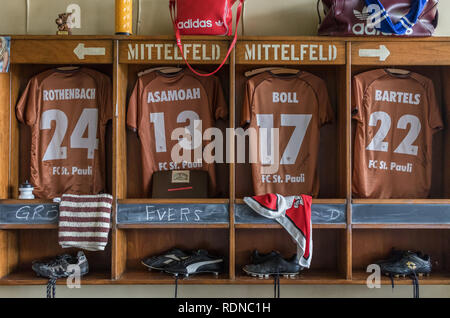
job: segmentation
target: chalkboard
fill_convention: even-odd
[[[325,204],[313,204],[311,210],[311,218],[313,224],[341,224],[346,223],[346,204],[335,204],[331,205]],[[235,224],[272,224],[277,223],[275,220],[266,218],[260,215],[245,204],[236,204],[235,207]]]
[[[228,204],[119,204],[118,208],[117,219],[117,224],[225,224],[229,224],[229,208]]]
[[[59,205],[54,203],[50,203],[48,204],[10,204],[0,205],[0,224],[56,224],[58,221],[59,209]]]
[[[395,204],[354,204],[352,207],[352,223],[359,224],[383,224],[387,223],[408,224],[450,224],[450,205],[430,204],[413,204],[409,205]]]

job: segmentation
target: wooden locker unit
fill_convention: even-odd
[[[444,142],[444,130],[433,135],[433,153],[432,184],[429,197],[413,199],[364,199],[353,196],[352,203],[353,214],[352,223],[352,257],[353,283],[364,284],[368,274],[365,269],[367,265],[377,260],[385,258],[392,247],[411,250],[419,250],[431,256],[432,266],[431,276],[420,278],[420,284],[449,284],[450,274],[450,248],[448,244],[450,240],[450,198],[445,194],[444,187],[445,170],[449,169],[449,165],[444,158],[444,151],[450,146]],[[450,61],[449,57],[450,45],[447,38],[409,39],[374,39],[352,39],[351,60],[352,76],[361,72],[378,68],[397,68],[406,69],[423,75],[433,80],[441,114],[444,114],[443,92],[445,88],[441,80],[441,73],[448,72]],[[410,279],[395,279],[398,284],[410,284]],[[387,277],[382,277],[382,284],[391,284]],[[356,123],[352,122],[352,132]],[[369,58],[368,53],[375,54]],[[352,138],[352,145],[354,140],[354,132]],[[444,127],[445,131],[450,128]]]
[[[313,213],[318,205],[329,208],[324,211],[330,211],[332,205],[341,205],[341,213],[346,214],[339,223],[313,222],[313,257],[311,268],[304,270],[297,279],[281,279],[281,283],[296,284],[326,284],[344,282],[351,274],[347,265],[347,238],[346,203],[349,198],[349,181],[346,168],[350,154],[347,139],[348,104],[345,85],[347,76],[347,52],[346,43],[339,39],[292,37],[244,37],[237,43],[236,51],[236,127],[239,127],[247,78],[244,73],[253,69],[274,66],[281,66],[309,72],[323,79],[326,83],[330,100],[335,116],[333,122],[320,128],[320,138],[318,170],[320,185],[319,197],[313,199]],[[242,271],[242,267],[250,262],[250,254],[256,248],[261,252],[280,251],[284,257],[291,257],[296,251],[296,246],[282,227],[276,223],[257,224],[238,221],[235,226],[236,236],[235,248],[236,252],[236,270],[237,280],[241,283],[271,283],[271,280],[263,280],[250,277]],[[236,205],[243,205],[243,197],[253,195],[251,164],[236,163]]]
[[[115,43],[118,56],[117,73],[117,95],[119,96],[117,126],[117,144],[115,173],[116,177],[116,193],[118,201],[116,217],[117,226],[113,250],[113,277],[120,284],[133,283],[157,284],[166,283],[170,284],[174,282],[172,275],[147,270],[141,263],[144,258],[156,255],[169,249],[177,247],[188,250],[207,249],[211,254],[225,257],[227,264],[225,272],[217,277],[213,275],[199,275],[180,280],[180,283],[203,283],[220,284],[229,279],[231,275],[228,262],[231,262],[229,243],[230,237],[230,218],[229,214],[230,198],[230,164],[215,164],[218,189],[218,197],[203,199],[152,199],[150,194],[143,193],[142,187],[140,143],[136,133],[126,128],[126,112],[130,96],[138,77],[138,73],[149,68],[164,66],[186,67],[173,37],[143,37],[135,36],[123,38]],[[169,221],[169,218],[154,222],[144,215],[135,222],[126,222],[126,217],[122,212],[127,205],[133,205],[138,211],[150,208],[159,209],[172,208],[177,211],[187,204],[200,209],[213,206],[225,212],[220,223],[196,221],[182,223]],[[227,38],[219,37],[187,37],[183,39],[187,58],[194,68],[207,72],[213,71],[224,58],[228,49],[229,42]],[[232,66],[228,62],[216,75],[220,80],[231,118],[233,112],[230,100],[230,89],[234,84],[231,74]],[[216,125],[224,134],[231,121],[217,120]]]
[[[63,253],[75,253],[76,249],[63,249],[59,246],[55,205],[51,200],[40,199],[32,200],[18,200],[19,185],[29,179],[30,163],[31,129],[17,120],[15,110],[16,105],[27,84],[31,77],[46,70],[62,66],[83,66],[97,70],[112,77],[113,69],[113,53],[111,40],[105,37],[89,37],[27,36],[12,36],[11,72],[7,75],[10,82],[10,101],[1,104],[2,109],[1,116],[2,125],[6,127],[0,141],[3,156],[7,158],[2,164],[1,188],[7,190],[2,193],[0,202],[3,214],[6,206],[17,210],[16,217],[0,225],[1,238],[6,256],[0,259],[0,284],[44,284],[46,279],[38,278],[31,268],[31,261],[51,258]],[[103,284],[111,282],[111,243],[107,248],[101,252],[86,252],[90,267],[90,274],[83,281],[88,284]],[[108,124],[106,131],[105,147],[106,151],[106,183],[108,192],[112,192],[112,125]]]
[[[280,251],[286,258],[295,253],[296,247],[291,238],[279,224],[256,215],[243,203],[243,197],[253,195],[250,164],[216,164],[217,180],[221,191],[217,197],[205,199],[152,199],[141,191],[140,150],[138,136],[126,128],[126,114],[129,98],[139,72],[148,68],[167,65],[186,67],[179,56],[173,36],[61,36],[13,36],[11,52],[11,74],[0,74],[0,150],[0,269],[0,285],[45,285],[46,279],[37,278],[31,269],[31,261],[73,251],[58,248],[56,219],[48,217],[54,210],[54,204],[48,200],[18,201],[18,187],[29,175],[29,127],[19,124],[15,116],[16,103],[29,79],[43,70],[64,65],[86,65],[112,77],[114,118],[108,129],[107,150],[107,188],[114,197],[112,227],[106,252],[87,252],[92,271],[82,279],[82,284],[174,284],[172,275],[147,270],[140,262],[144,258],[174,247],[190,250],[203,248],[226,259],[226,272],[220,276],[198,274],[178,281],[183,284],[272,284],[273,280],[252,278],[243,273],[242,266],[250,262],[250,254],[255,248],[261,252]],[[366,284],[366,267],[375,260],[386,257],[391,247],[421,250],[432,255],[433,271],[430,277],[419,278],[421,284],[450,285],[450,198],[445,191],[446,173],[449,165],[444,156],[450,146],[444,136],[447,131],[436,134],[433,141],[433,185],[429,198],[379,200],[355,198],[351,193],[354,128],[351,118],[351,76],[363,71],[386,66],[409,69],[434,79],[438,101],[443,105],[442,73],[450,71],[450,38],[405,39],[400,38],[276,37],[241,37],[227,63],[218,73],[229,109],[229,121],[216,121],[220,129],[239,127],[246,79],[244,73],[249,70],[269,66],[283,66],[311,72],[325,80],[335,115],[334,123],[322,127],[318,164],[321,187],[318,198],[313,198],[313,253],[311,266],[294,279],[281,278],[281,284]],[[183,36],[183,43],[190,45],[187,57],[197,70],[212,71],[225,55],[232,38]],[[171,222],[163,218],[159,220],[145,218],[148,206],[164,209],[199,208],[202,212],[211,211],[218,219],[195,220]],[[30,206],[26,213],[10,222],[4,221],[1,213],[17,206]],[[81,55],[87,48],[105,48],[105,55]],[[211,60],[212,46],[220,46],[220,53]],[[229,145],[229,154],[234,157],[235,145],[234,140]],[[409,279],[398,279],[395,283],[410,284]],[[382,284],[390,284],[390,280],[382,277]],[[31,217],[39,205],[38,211],[36,219]]]

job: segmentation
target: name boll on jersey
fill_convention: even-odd
[[[31,127],[31,167],[30,180],[34,187],[34,193],[38,198],[49,199],[60,196],[65,193],[78,194],[96,194],[105,190],[105,156],[104,147],[106,122],[112,118],[112,88],[110,79],[102,73],[86,68],[80,68],[73,71],[50,70],[34,76],[29,82],[16,107],[16,113],[19,121]]]
[[[359,74],[353,78],[353,119],[357,121],[354,151],[353,192],[355,196],[365,198],[424,198],[428,196],[431,184],[432,152],[432,137],[435,132],[442,129],[443,125],[432,81],[424,76],[411,72],[405,75],[396,75],[384,69],[379,69]]]
[[[216,184],[215,167],[213,163],[207,163],[201,158],[197,161],[194,155],[196,149],[203,149],[204,144],[202,140],[193,139],[189,142],[177,140],[172,140],[172,133],[178,128],[187,128],[193,136],[194,122],[201,119],[202,130],[200,134],[205,130],[214,126],[215,120],[220,118],[225,119],[229,113],[223,94],[219,79],[214,76],[206,78],[197,76],[189,70],[184,70],[174,75],[166,75],[159,72],[153,72],[138,78],[129,102],[127,113],[127,126],[138,132],[141,146],[143,183],[143,192],[149,195],[152,176],[155,171],[170,170],[204,170],[209,172],[209,187],[210,195],[214,195],[216,191]],[[172,155],[172,149],[178,149],[183,152],[190,154],[190,160],[178,162]]]
[[[256,195],[262,195],[268,193],[278,193],[284,195],[297,195],[301,193],[317,196],[319,191],[319,181],[317,173],[317,163],[320,135],[320,127],[333,119],[334,115],[329,101],[327,89],[325,82],[316,76],[307,72],[300,72],[296,75],[290,76],[278,76],[265,72],[247,80],[241,126],[248,125],[257,131],[259,138],[257,162],[252,164],[253,189]],[[277,162],[279,166],[277,172],[264,174],[261,168],[274,163],[277,159],[272,154],[268,154],[270,158],[264,158],[267,149],[272,149],[272,138],[274,143],[273,149],[278,148],[279,157]],[[279,140],[274,139],[270,136],[263,139],[261,127],[270,131],[271,128],[279,128]]]

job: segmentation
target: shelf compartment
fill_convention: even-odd
[[[445,284],[450,284],[450,229],[406,229],[392,228],[386,229],[379,228],[375,229],[352,229],[352,260],[353,282],[357,284],[367,279],[369,273],[365,273],[367,266],[379,260],[386,259],[392,247],[397,249],[406,250],[420,251],[424,254],[431,255],[432,272],[430,277],[421,277],[420,279],[431,284],[438,284],[441,282]],[[408,281],[409,280],[405,280],[405,285]]]
[[[115,278],[119,280],[118,283],[131,282],[133,280],[145,279],[145,283],[157,283],[161,281],[168,283],[173,282],[173,278],[169,275],[155,271],[149,272],[146,267],[141,264],[142,260],[149,257],[158,255],[171,249],[176,248],[189,252],[201,249],[207,250],[211,255],[224,257],[225,270],[224,274],[218,277],[222,282],[224,278],[229,279],[228,269],[229,255],[229,228],[190,228],[180,227],[178,228],[136,228],[120,229],[116,230],[120,238],[120,257],[116,257],[116,261],[120,266],[120,270],[115,271]],[[196,275],[191,278],[195,280],[209,279],[218,280],[214,275]]]
[[[320,284],[343,282],[346,280],[346,267],[344,254],[346,255],[346,229],[315,229],[312,234],[313,240],[313,250],[310,269],[305,269],[297,279],[285,279],[283,282],[295,284],[310,283],[311,284],[316,283]],[[297,252],[297,247],[289,234],[283,228],[268,228],[255,230],[250,228],[237,228],[235,232],[235,263],[236,279],[238,283],[258,283],[263,284],[268,282],[246,275],[242,270],[243,266],[251,263],[251,254],[255,249],[264,254],[273,251],[277,251],[285,258],[289,258]]]
[[[33,261],[45,261],[53,259],[57,256],[63,254],[75,255],[81,249],[73,248],[62,248],[58,242],[58,229],[45,229],[27,228],[25,229],[6,229],[0,230],[0,285],[5,284],[13,285],[15,284],[28,285],[41,284],[46,283],[47,279],[38,277],[31,269]],[[89,273],[81,281],[90,284],[105,284],[107,280],[111,280],[111,234],[108,243],[104,251],[84,251],[89,263]]]

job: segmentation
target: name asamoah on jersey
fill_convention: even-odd
[[[159,91],[149,92],[148,94],[147,103],[171,102],[175,101],[179,101],[192,100],[201,99],[201,93],[200,88],[194,88],[190,89],[183,89],[175,90]]]

